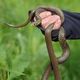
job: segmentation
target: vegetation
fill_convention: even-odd
[[[49,60],[47,51],[45,43],[44,37],[40,31],[40,30],[34,27],[30,24],[27,26],[23,28],[19,29],[10,28],[3,24],[5,22],[9,23],[14,24],[22,23],[26,18],[27,20],[27,12],[32,9],[34,9],[39,6],[45,5],[46,6],[55,6],[69,11],[73,11],[80,12],[80,6],[79,4],[80,0],[45,0],[47,1],[43,0],[0,0],[0,80],[40,80],[43,72],[49,62]],[[72,41],[68,41],[71,51],[71,54],[69,59],[65,64],[61,65],[60,64],[60,69],[62,80],[79,80],[80,78],[80,52],[80,42],[78,39],[77,41],[73,40]],[[54,44],[56,53],[56,57],[57,56],[61,55],[61,50],[60,50],[58,42],[57,42],[55,43]],[[53,80],[54,77],[52,73],[49,80]]]

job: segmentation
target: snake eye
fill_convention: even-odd
[[[28,15],[34,14],[34,10],[29,10],[28,13]]]
[[[29,9],[28,14],[31,14],[32,10],[30,10]]]

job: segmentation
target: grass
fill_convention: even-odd
[[[37,7],[44,5],[47,6],[55,6],[65,10],[71,11],[80,12],[79,6],[80,7],[79,3],[80,1],[78,0],[50,0],[29,0],[0,0],[0,80],[40,80],[43,72],[46,66],[49,61],[48,54],[46,48],[44,37],[41,33],[39,29],[37,29],[30,24],[24,28],[20,29],[17,29],[9,28],[6,26],[2,24],[2,23],[6,22],[14,24],[22,23],[26,18],[27,20],[27,14],[29,10],[34,9]],[[60,64],[60,69],[62,80],[79,80],[80,76],[80,53],[79,55],[80,49],[80,42],[79,40],[75,41],[76,40],[72,41],[68,41],[71,51],[71,55],[69,59],[65,64],[61,65]],[[55,55],[59,56],[61,53],[61,51],[59,47],[58,42],[53,44],[55,44],[55,50],[57,54]],[[50,77],[50,80],[53,80],[53,73]]]

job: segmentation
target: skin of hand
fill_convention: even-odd
[[[60,28],[61,24],[60,16],[56,15],[57,14],[52,15],[50,11],[43,11],[45,12],[41,12],[39,15],[41,18],[42,19],[41,24],[44,29],[45,29],[49,26],[47,25],[53,24],[54,27],[52,28],[55,30]]]

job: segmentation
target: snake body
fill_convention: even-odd
[[[24,22],[21,24],[15,25],[7,23],[3,23],[6,25],[13,28],[21,28],[27,26],[25,25],[29,25],[28,24],[32,19],[34,12],[34,10],[28,13],[28,19]]]
[[[51,34],[53,26],[54,25],[51,25],[46,29],[45,34],[45,39],[48,52],[52,66],[55,78],[55,80],[60,80],[60,76],[58,68],[58,62],[56,57],[54,53],[54,51],[52,45]]]

